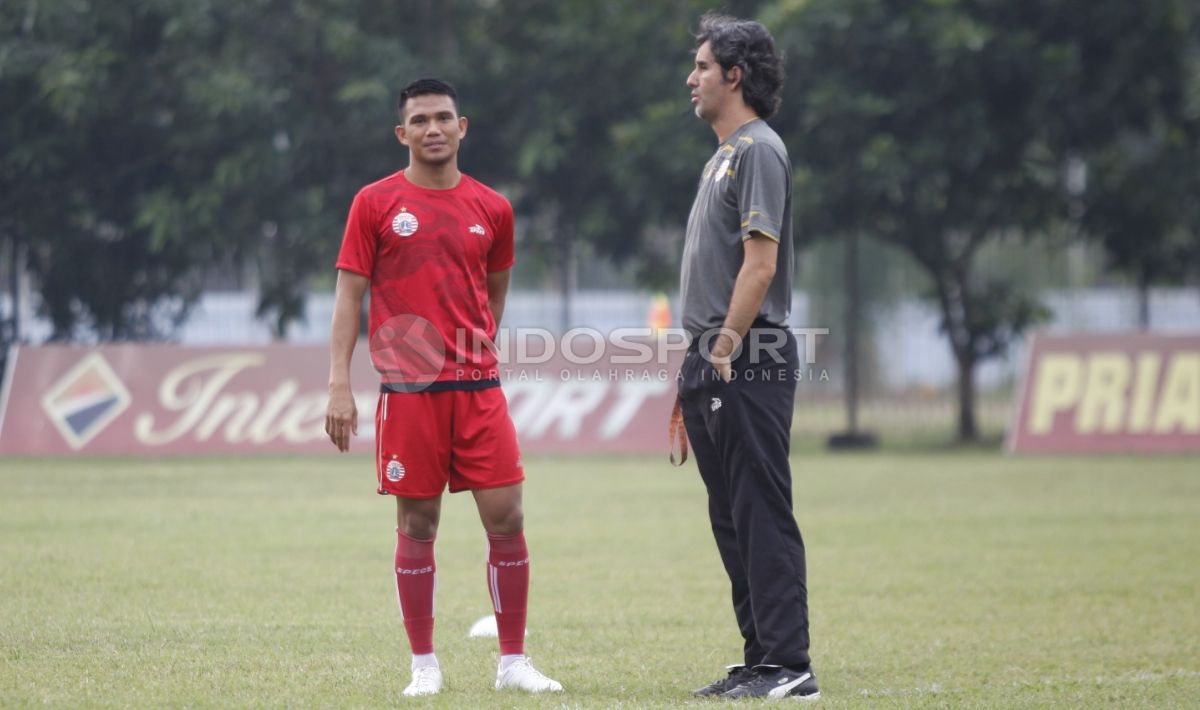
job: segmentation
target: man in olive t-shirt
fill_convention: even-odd
[[[781,140],[764,121],[778,107],[783,68],[770,35],[761,24],[710,14],[702,17],[694,68],[687,80],[696,114],[713,128],[720,144],[702,174],[686,231],[681,278],[682,318],[692,342],[682,364],[679,392],[684,422],[708,496],[710,521],[720,555],[731,584],[734,612],[744,641],[743,662],[730,667],[728,675],[694,692],[698,696],[819,698],[820,692],[810,663],[805,549],[793,512],[788,454],[798,361],[796,341],[785,325],[790,311],[792,259],[790,162]]]

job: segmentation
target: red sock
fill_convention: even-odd
[[[501,655],[522,654],[526,622],[529,579],[529,555],[523,533],[509,536],[488,535],[489,543],[488,584],[491,595],[497,624]]]
[[[396,586],[403,619],[413,655],[433,653],[434,595],[436,583],[436,571],[433,552],[434,540],[419,540],[408,536],[397,529],[398,536],[395,557]]]

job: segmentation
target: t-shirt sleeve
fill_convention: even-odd
[[[770,145],[758,142],[748,145],[741,159],[736,175],[740,216],[740,231],[743,241],[749,238],[754,231],[778,242],[782,233],[782,222],[791,181],[790,166],[786,158]]]
[[[371,206],[363,193],[359,192],[353,200],[347,220],[341,246],[335,268],[351,271],[370,278],[372,274],[377,248],[377,239]]]
[[[498,272],[511,268],[515,262],[514,247],[514,214],[510,203],[506,200],[501,200],[498,206],[495,222],[494,238],[487,258],[487,269],[488,273]]]

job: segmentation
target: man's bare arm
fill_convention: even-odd
[[[350,364],[359,333],[362,302],[370,281],[360,274],[339,269],[336,287],[334,308],[331,331],[329,390],[325,430],[338,450],[344,452],[348,450],[351,436],[357,433],[357,411],[350,385]]]
[[[737,334],[739,341],[744,339],[760,311],[766,294],[775,275],[778,255],[778,242],[755,231],[750,238],[743,241],[744,251],[743,263],[738,274],[723,328]],[[731,365],[728,360],[734,348],[734,342],[731,336],[723,333],[714,340],[711,350],[715,367],[723,380],[728,382],[731,377]]]
[[[493,316],[495,324],[498,328],[504,311],[506,298],[510,280],[511,269],[489,273],[487,277],[488,304]]]

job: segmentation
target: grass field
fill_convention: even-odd
[[[714,707],[722,701],[692,701],[688,691],[718,675],[740,650],[722,572],[706,525],[703,494],[692,463],[677,471],[658,458],[527,458],[527,529],[534,560],[528,651],[542,669],[568,686],[566,695],[534,698],[493,692],[495,641],[466,639],[470,622],[490,611],[484,573],[484,540],[468,497],[448,497],[439,540],[438,645],[449,688],[436,698],[407,701],[398,694],[407,681],[407,654],[390,574],[394,521],[392,500],[374,495],[369,460],[361,457],[299,459],[0,461],[0,706],[494,707]],[[800,456],[794,459],[798,514],[808,547],[813,652],[827,707],[1195,707],[1200,697],[1200,471],[1197,458],[1007,458],[992,452]]]

